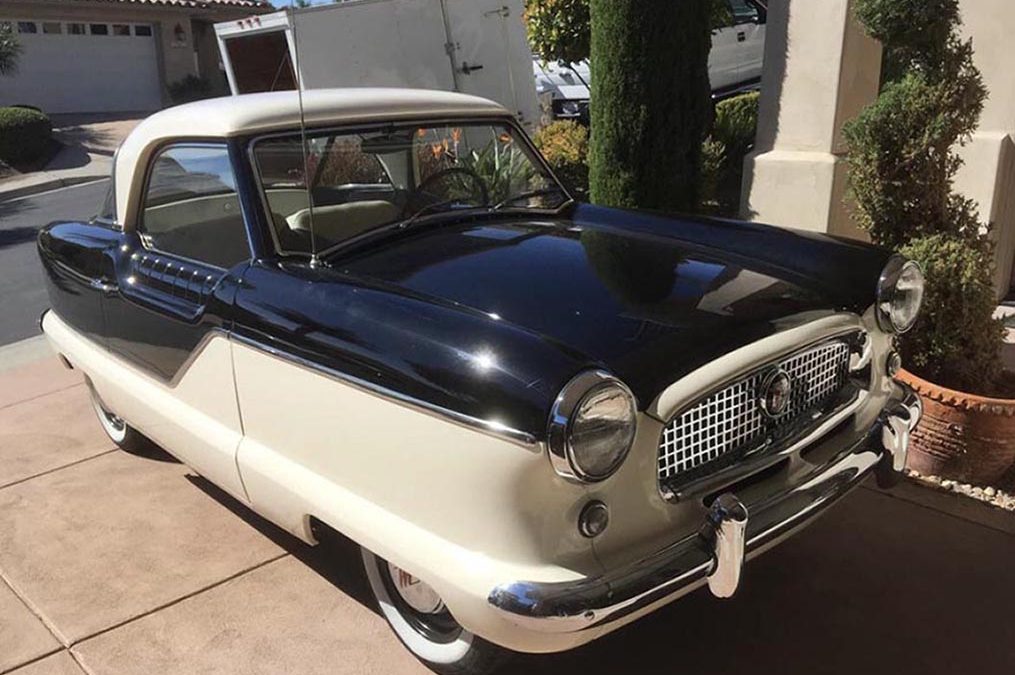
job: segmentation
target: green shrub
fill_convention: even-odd
[[[588,166],[588,152],[589,136],[587,128],[573,121],[561,120],[552,123],[540,129],[534,137],[534,142],[546,159],[557,176],[582,199],[587,198],[589,173]]]
[[[960,39],[958,0],[857,0],[854,10],[871,35],[884,43],[888,68],[879,98],[843,129],[849,147],[850,187],[856,206],[854,217],[875,243],[904,252],[923,266],[927,282],[923,313],[914,329],[901,338],[900,346],[907,364],[915,373],[944,386],[984,394],[994,394],[1000,378],[1001,323],[992,318],[997,303],[992,285],[993,246],[979,219],[976,204],[953,191],[953,179],[962,162],[954,149],[974,132],[987,94],[982,78],[973,63],[971,42]]]
[[[15,164],[31,162],[42,156],[47,150],[51,141],[52,124],[48,116],[38,110],[22,107],[1,107],[0,112],[0,160]]]
[[[739,208],[744,160],[748,152],[753,148],[757,127],[759,92],[752,92],[725,99],[717,104],[712,134],[704,143],[702,149],[702,209],[726,216],[735,216]]]
[[[549,61],[578,62],[589,57],[590,19],[589,0],[525,0],[525,18],[530,43],[534,51],[542,60]]]
[[[212,83],[206,79],[192,75],[188,75],[182,79],[168,85],[168,90],[173,104],[181,104],[206,99],[219,95]]]
[[[712,136],[723,144],[730,153],[735,153],[742,158],[754,144],[758,120],[759,92],[750,92],[719,101],[715,109],[715,118]]]
[[[927,379],[936,382],[947,382],[947,386],[966,391],[984,391],[991,393],[1001,371],[998,347],[1004,335],[1003,322],[992,318],[996,303],[990,266],[984,264],[984,258],[991,253],[971,245],[969,240],[945,234],[936,234],[912,240],[900,252],[918,262],[924,270],[926,285],[923,309],[915,327],[902,343],[902,353],[907,366]]]
[[[700,211],[704,213],[715,215],[728,215],[719,203],[719,191],[724,169],[726,165],[726,148],[724,144],[710,136],[704,142],[702,146],[701,188]]]
[[[589,58],[591,37],[590,18],[590,0],[525,0],[524,16],[530,44],[535,54],[545,61],[579,62]],[[732,12],[727,0],[706,0],[712,31],[732,25]]]

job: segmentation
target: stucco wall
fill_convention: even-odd
[[[960,0],[965,35],[973,39],[975,63],[982,73],[989,92],[977,132],[960,153],[965,162],[956,179],[956,189],[979,203],[981,220],[989,224],[997,246],[995,260],[995,282],[999,296],[1005,296],[1012,284],[1015,249],[1015,144],[1015,71],[1013,64],[1012,36],[1015,31],[1015,3],[1010,0]]]
[[[879,44],[865,35],[852,16],[852,0],[786,0],[770,5],[756,147],[745,161],[741,217],[763,222],[865,239],[865,234],[854,224],[844,203],[847,181],[842,125],[876,97],[880,79],[881,49]]]

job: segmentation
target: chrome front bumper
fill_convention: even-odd
[[[750,511],[730,492],[715,499],[699,532],[674,543],[633,564],[598,577],[562,583],[513,582],[501,585],[489,593],[488,602],[515,624],[534,630],[564,633],[578,632],[610,624],[659,602],[677,598],[705,579],[714,595],[725,598],[736,592],[747,553],[769,546],[806,523],[856,487],[869,474],[875,471],[881,484],[889,483],[904,469],[910,434],[923,414],[918,396],[909,388],[898,383],[899,393],[885,409],[867,436],[836,455],[836,460],[816,469],[796,485],[750,506]]]

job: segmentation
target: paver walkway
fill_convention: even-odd
[[[426,673],[399,644],[370,605],[354,547],[346,541],[314,550],[293,539],[167,457],[138,458],[112,449],[94,420],[82,379],[50,357],[0,372],[0,672],[21,675],[94,675],[227,673],[372,674]],[[506,672],[533,675],[620,673],[936,674],[1010,672],[1015,668],[1015,517],[909,484],[891,495],[864,487],[797,538],[750,563],[741,595],[721,603],[702,591],[586,648],[564,655],[519,658]]]

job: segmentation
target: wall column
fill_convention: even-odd
[[[1012,286],[1013,264],[1015,257],[1015,142],[1015,71],[1012,67],[1011,37],[1015,29],[1015,4],[1008,0],[961,0],[960,4],[964,35],[973,39],[974,62],[982,74],[989,93],[977,130],[972,139],[959,153],[966,163],[956,177],[955,186],[958,191],[978,203],[980,220],[991,225],[996,248],[995,259],[995,284],[999,297],[1004,297]]]
[[[758,129],[755,148],[746,158],[740,215],[745,219],[846,236],[866,238],[852,221],[843,202],[847,186],[846,148],[841,133],[843,122],[852,118],[877,97],[880,80],[881,46],[865,34],[852,15],[853,0],[786,0],[770,3],[765,50],[765,67],[762,79]],[[969,5],[982,0],[967,0]]]

